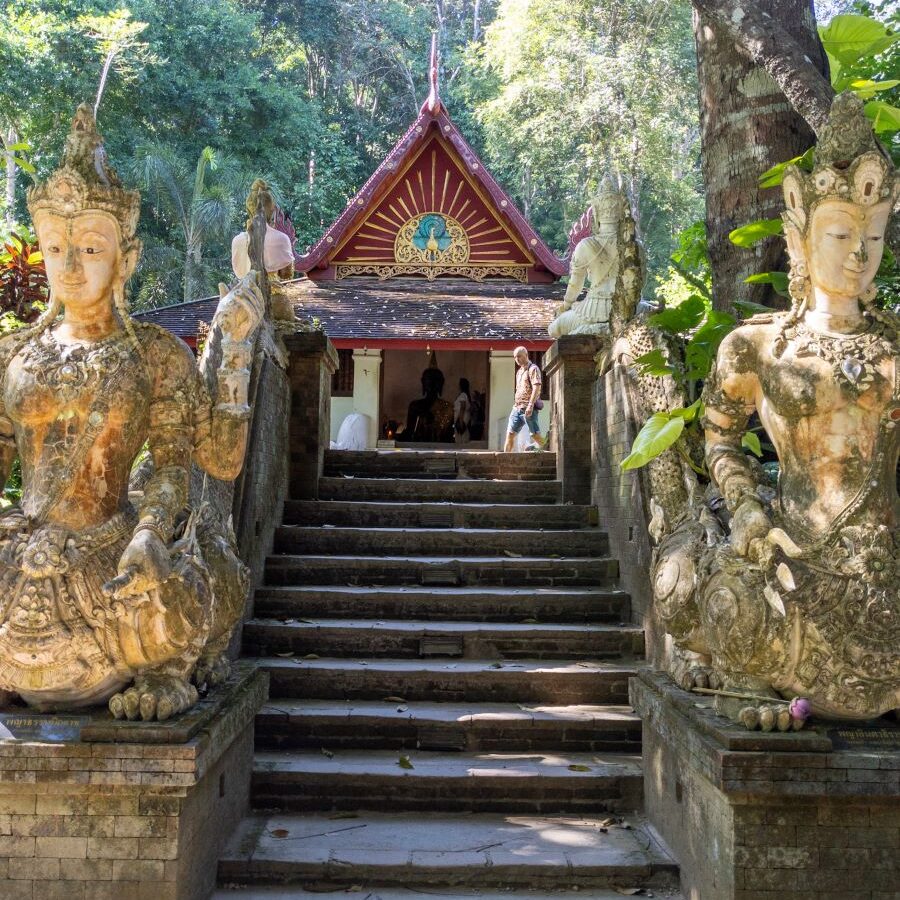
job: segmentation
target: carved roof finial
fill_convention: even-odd
[[[432,38],[430,60],[430,91],[426,100],[421,109],[421,113],[427,111],[433,115],[437,114],[441,107],[441,102],[439,94],[438,38],[437,32],[432,32]]]

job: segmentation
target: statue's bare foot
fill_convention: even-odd
[[[192,680],[199,690],[212,688],[225,682],[231,674],[231,662],[224,653],[201,658],[198,662],[194,672]]]
[[[146,675],[137,677],[133,686],[127,690],[112,697],[109,702],[109,709],[116,719],[164,721],[190,708],[198,699],[197,689],[187,681],[176,676],[168,675]]]
[[[716,711],[749,729],[767,732],[775,731],[784,732],[802,729],[806,718],[792,716],[789,703],[767,703],[763,701],[754,701],[718,696],[716,700]]]
[[[722,683],[721,678],[717,672],[712,667],[701,665],[694,665],[680,672],[678,681],[680,686],[685,690],[691,690],[695,688],[702,688],[719,689]]]

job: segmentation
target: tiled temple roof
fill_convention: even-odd
[[[285,283],[283,287],[300,318],[319,320],[331,340],[406,341],[448,340],[548,342],[547,328],[566,288],[562,283],[523,284],[506,280],[476,282],[451,279],[395,279],[384,281],[374,279],[350,278],[335,282],[314,282],[305,278]],[[136,316],[138,320],[155,322],[187,340],[195,338],[200,323],[210,321],[219,301],[217,297],[159,308]]]

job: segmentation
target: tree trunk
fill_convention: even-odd
[[[7,150],[5,162],[6,167],[5,184],[5,218],[7,226],[11,228],[15,223],[16,160],[13,150]],[[9,126],[6,138],[7,148],[15,145],[18,141],[18,136],[16,130],[13,126]]]
[[[202,246],[190,245],[187,250],[185,260],[184,287],[184,301],[186,302],[200,298],[202,290]]]
[[[791,105],[767,71],[749,60],[738,48],[731,35],[695,7],[694,24],[700,93],[701,161],[706,190],[706,219],[712,271],[714,308],[731,311],[735,301],[749,301],[772,306],[782,303],[768,285],[746,285],[743,280],[751,274],[787,269],[783,239],[772,238],[747,249],[733,245],[727,236],[733,229],[758,219],[779,218],[784,206],[780,188],[761,190],[756,186],[759,175],[772,166],[803,153],[816,141],[812,130]],[[815,27],[812,0],[755,0],[757,9],[769,15],[774,25],[789,34],[817,69],[827,74],[827,63]]]

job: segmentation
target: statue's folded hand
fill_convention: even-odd
[[[761,504],[749,499],[740,505],[734,514],[731,524],[731,545],[735,552],[740,556],[748,558],[754,561],[759,561],[765,540],[773,525],[772,521]]]
[[[118,569],[118,575],[103,586],[104,593],[109,597],[119,600],[139,595],[157,587],[165,581],[171,573],[171,565],[168,549],[158,535],[148,530],[138,530],[120,558]]]

